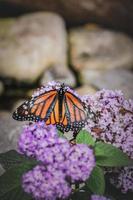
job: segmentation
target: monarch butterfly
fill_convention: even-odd
[[[57,83],[59,84],[52,85],[52,84],[41,88],[35,93],[29,101],[25,101],[22,105],[21,104],[13,114],[13,118],[16,120],[22,121],[26,120],[33,121],[44,121],[47,125],[51,124],[56,125],[58,129],[64,132],[68,132],[70,130],[74,131],[75,135],[79,132],[81,128],[85,126],[85,123],[87,119],[87,115],[86,113],[84,104],[77,95],[72,92],[71,89],[63,84]]]

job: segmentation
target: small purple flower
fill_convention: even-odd
[[[51,165],[62,170],[67,174],[65,175],[70,177],[72,181],[80,181],[85,180],[89,177],[92,170],[95,165],[95,161],[93,151],[88,146],[84,144],[70,145],[71,144],[67,140],[63,138],[59,138],[55,129],[54,126],[47,126],[43,123],[37,122],[37,123],[30,125],[25,128],[20,136],[19,140],[18,145],[19,152],[28,156],[33,157],[37,160],[42,162],[45,165]]]
[[[114,175],[115,173],[115,176],[111,176],[110,181],[115,187],[116,184],[117,188],[121,188],[122,193],[125,193],[129,191],[130,189],[132,192],[133,188],[133,167],[123,167],[125,168],[116,169]],[[116,176],[117,174],[117,179],[115,178]]]
[[[93,152],[91,148],[84,144],[71,145],[68,140],[58,137],[56,130],[53,125],[47,126],[43,123],[37,122],[31,125],[25,127],[21,135],[18,144],[19,153],[32,157],[41,162],[41,166],[37,166],[32,170],[26,173],[23,177],[23,187],[26,192],[32,194],[36,200],[40,200],[45,198],[49,200],[53,200],[57,198],[61,198],[61,199],[65,198],[70,194],[71,190],[69,184],[71,183],[86,181],[84,180],[88,179],[95,165],[95,160]]]
[[[48,167],[42,166],[36,166],[33,170],[29,171],[23,175],[22,180],[22,186],[25,192],[26,192],[30,194],[37,200],[55,200],[58,198],[63,199],[67,198],[70,194],[71,192],[71,188],[67,181],[65,180],[65,176],[63,172],[57,169],[50,165],[46,166]]]
[[[66,174],[71,177],[71,181],[73,182],[76,181],[85,181],[90,175],[95,165],[95,161],[92,149],[88,148],[88,146],[84,144],[79,144],[72,146],[68,152],[68,157],[66,161],[65,168],[66,166]]]
[[[51,141],[48,142],[52,142],[53,138],[56,138],[57,136],[57,131],[55,127],[56,126],[48,125],[50,126],[46,126],[44,122],[37,122],[39,123],[34,123],[30,125],[25,126],[25,128],[23,130],[21,135],[20,136],[18,143],[18,149],[19,153],[27,155],[27,156],[36,157],[36,155],[35,153],[38,148],[38,145],[42,143],[47,146],[48,145],[46,141],[47,141],[47,137],[50,140],[51,137]]]
[[[41,161],[45,164],[57,164],[61,166],[63,161],[64,162],[67,158],[67,152],[68,152],[70,148],[70,144],[69,143],[66,139],[55,137],[48,137],[40,142],[39,142],[37,147],[35,151],[35,156],[37,160]]]
[[[103,196],[97,195],[92,195],[90,200],[110,200],[110,199]]]
[[[119,148],[124,152],[127,153],[128,156],[133,159],[133,100],[126,100],[123,95],[122,92],[118,91],[105,90],[101,90],[94,95],[92,96],[84,96],[82,99],[90,109],[91,111],[95,113],[95,119],[88,118],[88,123],[86,127],[86,128],[94,137],[106,143],[109,143]],[[111,183],[113,183],[116,187],[121,188],[122,192],[126,192],[129,190],[133,190],[133,177],[132,179],[133,174],[131,174],[132,168],[120,168],[122,169],[115,170],[115,174],[114,178],[112,173],[111,179]]]

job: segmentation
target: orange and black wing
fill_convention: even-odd
[[[83,102],[76,96],[73,94],[69,92],[65,92],[65,93],[62,105],[62,117],[60,121],[59,122],[59,126],[58,126],[61,130],[68,131],[70,130],[74,131],[78,131],[80,129],[85,126],[85,122],[87,118],[87,117]]]
[[[24,120],[35,121],[45,121],[47,125],[52,124],[56,124],[59,129],[63,131],[68,131],[70,130],[77,131],[83,127],[85,126],[85,122],[87,118],[83,103],[79,98],[70,92],[66,92],[61,96],[61,100],[59,97],[58,92],[57,90],[51,90],[49,91],[44,93],[36,97],[34,97],[29,101],[24,102],[21,106],[19,106],[15,112],[13,114],[13,118],[17,120],[24,121]]]
[[[35,121],[44,121],[48,123],[46,124],[49,124],[48,121],[49,120],[51,124],[55,124],[50,121],[51,120],[50,118],[52,111],[54,108],[55,107],[58,95],[56,90],[51,90],[47,92],[46,92],[43,94],[34,98],[33,98],[29,101],[24,102],[21,106],[17,108],[17,109],[13,114],[13,118],[17,120],[24,121],[24,120]]]
[[[46,122],[46,124],[54,124],[59,125],[57,124],[62,124],[66,126],[67,126],[68,122],[66,115],[65,103],[64,101],[60,101],[59,98],[55,101],[55,103],[51,113],[50,112],[50,116]],[[59,109],[60,105],[62,107],[61,110]],[[63,99],[63,96],[62,97]]]

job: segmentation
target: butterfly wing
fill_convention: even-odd
[[[55,124],[59,125],[57,124],[62,124],[67,125],[68,121],[66,115],[65,104],[62,100],[62,102],[59,101],[59,98],[58,98],[55,103],[52,111],[50,115],[50,116],[46,122],[46,124]],[[61,110],[60,112],[59,106],[60,108],[60,103],[62,108]]]
[[[24,120],[35,121],[42,121],[42,120],[46,122],[48,120],[55,105],[57,100],[57,91],[55,90],[51,90],[37,97],[34,97],[29,101],[24,102],[21,106],[17,108],[17,109],[13,114],[13,118],[17,120],[24,121]]]
[[[24,102],[21,106],[20,105],[17,109],[13,114],[13,118],[17,120],[24,121],[24,120],[35,121],[45,121],[47,125],[52,124],[56,124],[59,129],[63,131],[67,131],[71,130],[76,132],[85,126],[85,122],[87,118],[83,103],[79,98],[70,92],[66,91],[61,95],[59,95],[59,91],[55,89],[56,90],[51,90],[33,98],[29,101]]]
[[[73,122],[77,122],[84,121],[86,119],[86,115],[83,103],[80,99],[71,93],[70,92],[66,92],[65,96],[66,98],[67,109],[68,109],[70,117],[70,120],[73,124]]]
[[[60,121],[58,127],[62,130],[67,131],[71,130],[73,131],[77,131],[81,129],[81,128],[85,126],[85,122],[87,118],[87,114],[86,114],[83,102],[76,96],[70,92],[65,92],[63,101],[62,106],[62,117]]]
[[[49,117],[46,122],[47,125],[52,124],[57,124],[59,121],[59,103],[58,96],[54,104],[53,105],[52,112],[51,112]]]

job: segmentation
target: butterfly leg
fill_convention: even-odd
[[[73,135],[73,137],[70,141],[70,143],[74,145],[75,143],[76,145],[76,138],[78,134],[81,129],[81,128],[77,130],[74,130]]]
[[[79,131],[77,131],[77,130],[73,132],[73,139],[76,139],[76,137]]]

